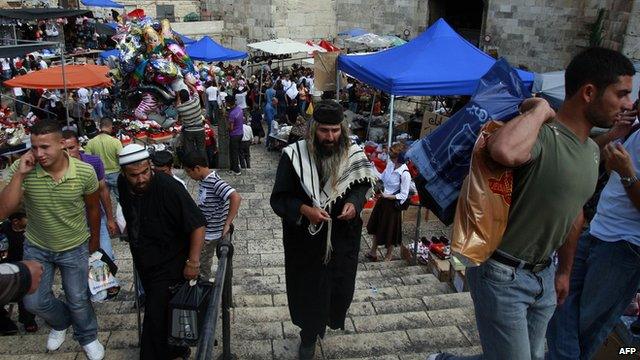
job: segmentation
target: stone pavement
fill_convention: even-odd
[[[370,246],[370,238],[364,234],[354,299],[349,312],[345,331],[329,331],[324,340],[319,342],[316,354],[316,359],[423,359],[431,352],[445,350],[461,354],[474,354],[481,352],[470,297],[467,293],[454,293],[449,284],[441,283],[423,266],[409,266],[397,257],[393,261],[370,263],[362,256]],[[239,359],[296,359],[299,329],[290,322],[285,287],[281,221],[270,209],[269,199],[280,154],[266,152],[260,144],[251,147],[253,167],[237,177],[220,170],[220,175],[239,191],[243,199],[239,217],[236,221],[233,290],[235,307],[232,311],[232,349]],[[131,260],[127,245],[114,239],[114,245],[120,270],[118,276],[124,288],[116,299],[94,305],[98,314],[100,340],[107,348],[106,359],[137,359],[136,317],[133,302]],[[19,335],[0,338],[0,360],[53,359],[85,359],[84,353],[69,334],[61,349],[52,353],[46,353],[45,346],[48,329],[39,319],[41,329],[35,334],[25,334],[21,326]],[[420,233],[426,236],[439,235],[445,230],[438,222],[431,221],[421,226]],[[409,243],[414,233],[415,225],[404,223],[405,243]],[[188,179],[187,184],[192,194],[197,190],[197,183]],[[178,176],[185,177],[179,170]]]

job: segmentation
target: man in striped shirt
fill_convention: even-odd
[[[201,265],[200,270],[201,276],[205,279],[209,279],[211,275],[212,260],[218,240],[229,232],[233,221],[237,215],[241,200],[240,195],[222,179],[218,175],[215,171],[209,169],[206,157],[203,156],[199,153],[191,152],[185,154],[182,161],[185,170],[188,176],[195,180],[200,181],[199,194],[198,192],[197,203],[206,220],[206,227],[205,240],[200,258]]]
[[[67,328],[73,324],[75,338],[83,348],[90,360],[103,359],[104,349],[97,338],[97,320],[89,298],[88,280],[89,272],[88,260],[90,254],[98,249],[100,233],[100,208],[97,176],[91,166],[64,153],[64,140],[57,122],[52,120],[43,120],[31,127],[31,140],[32,148],[11,166],[8,176],[11,180],[0,195],[0,219],[5,217],[17,210],[19,203],[23,198],[26,212],[30,220],[26,227],[23,259],[40,261],[44,269],[40,286],[36,292],[23,298],[27,310],[44,319],[51,328],[46,348],[51,351],[57,350],[64,342]],[[52,286],[56,267],[60,271],[66,302],[54,297]]]
[[[194,151],[200,153],[206,157],[205,146],[204,117],[203,118],[201,105],[197,96],[190,97],[188,90],[184,89],[179,91],[176,101],[176,109],[182,124],[183,149],[185,154]]]

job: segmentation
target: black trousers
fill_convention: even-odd
[[[242,135],[236,136],[231,136],[229,140],[229,154],[230,170],[236,172],[240,172],[239,160],[240,154],[240,147],[241,143]]]
[[[250,149],[251,141],[241,141],[240,148],[240,156],[239,154],[240,167],[244,169],[248,169],[251,167],[250,164]]]
[[[171,294],[169,288],[185,280],[182,274],[186,259],[181,256],[177,256],[176,258],[167,263],[139,271],[139,273],[146,296],[145,301],[145,309],[140,354],[140,360],[167,360],[174,359],[184,354],[188,349],[184,347],[178,347],[169,345],[167,341],[169,328],[169,318],[168,305],[172,295]]]
[[[200,131],[183,131],[182,135],[183,137],[183,148],[185,154],[192,152],[198,152],[202,156],[206,158],[205,145],[205,135],[204,130]]]

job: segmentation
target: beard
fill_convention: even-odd
[[[607,117],[607,115],[601,111],[602,108],[600,100],[596,102],[589,105],[586,109],[585,116],[591,125],[595,127],[606,128],[611,128],[614,120]]]
[[[334,142],[319,142],[317,138],[314,141],[315,152],[314,156],[321,182],[323,185],[330,181],[332,182],[332,186],[336,185],[339,174],[340,167],[343,160],[345,152],[341,145],[339,139]]]

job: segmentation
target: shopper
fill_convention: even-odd
[[[248,118],[243,125],[243,133],[242,140],[240,146],[240,167],[243,169],[251,169],[250,162],[250,148],[253,138],[253,134],[252,129],[250,125],[248,125]]]
[[[244,132],[243,126],[244,122],[244,116],[242,108],[236,105],[236,98],[230,94],[226,99],[226,105],[229,110],[228,115],[229,143],[229,149],[230,173],[234,175],[241,175],[239,160],[241,143]]]
[[[179,118],[182,123],[182,129],[183,151],[186,153],[194,151],[200,152],[206,156],[205,145],[204,120],[202,114],[202,109],[198,97],[190,97],[188,90],[184,89],[180,90],[176,99],[176,108]]]
[[[153,171],[163,173],[171,177],[177,181],[181,184],[186,188],[186,183],[182,179],[178,177],[173,173],[173,169],[174,157],[170,151],[166,150],[162,150],[160,151],[155,151],[151,157],[151,161],[153,165]]]
[[[87,154],[98,155],[102,161],[105,168],[105,181],[109,187],[110,191],[113,192],[117,199],[118,195],[117,182],[118,175],[120,174],[120,168],[118,164],[118,155],[122,148],[122,144],[118,139],[113,136],[113,121],[107,117],[100,120],[100,133],[92,139],[90,139],[84,149]]]

